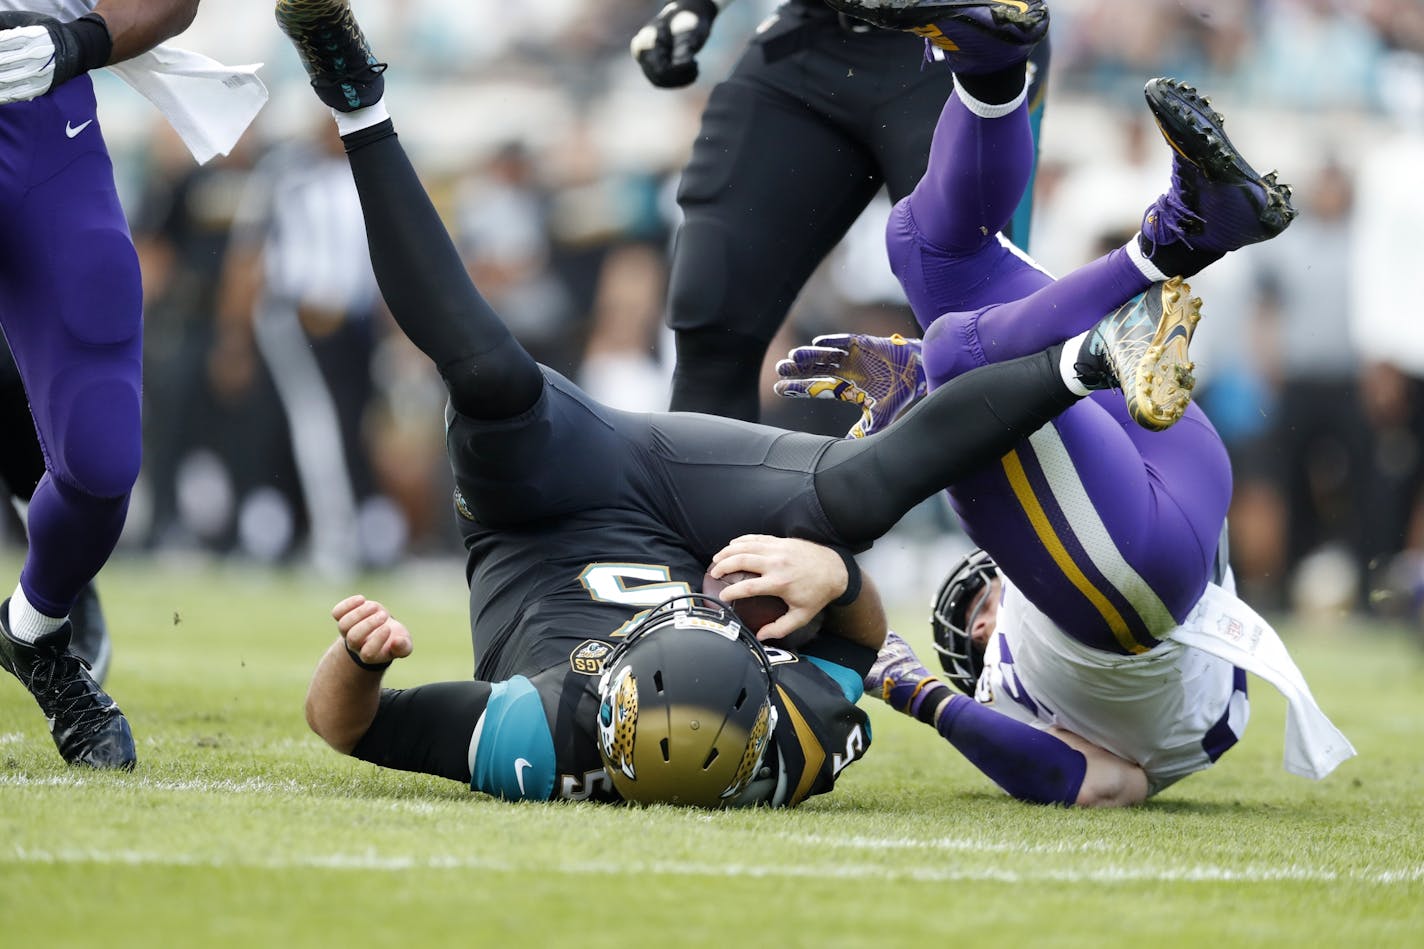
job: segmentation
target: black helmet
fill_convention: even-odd
[[[995,562],[984,550],[979,549],[964,557],[943,581],[936,596],[931,618],[935,649],[948,678],[965,694],[973,696],[983,665],[983,648],[973,643],[971,632],[975,618],[987,599],[980,601],[972,615],[968,611],[976,596],[999,574]]]
[[[700,593],[676,597],[651,610],[606,659],[599,685],[598,746],[606,771],[619,795],[631,802],[720,807],[733,803],[759,771],[776,721],[769,661],[758,640],[723,602]]]

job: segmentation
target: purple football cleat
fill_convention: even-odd
[[[1049,13],[1044,0],[826,0],[830,6],[845,14],[884,28],[905,30],[924,37],[929,45],[941,52],[952,71],[969,75],[993,72],[1025,61],[1032,50],[1048,33]]]
[[[1178,80],[1159,78],[1147,82],[1144,94],[1161,132],[1174,152],[1171,188],[1146,211],[1142,224],[1141,250],[1167,275],[1189,276],[1230,251],[1272,238],[1284,230],[1297,214],[1290,202],[1291,188],[1278,182],[1274,172],[1263,176],[1256,172],[1229,140],[1224,130],[1224,120],[1192,86]]]

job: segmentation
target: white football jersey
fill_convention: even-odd
[[[0,11],[23,11],[49,15],[66,22],[77,18],[91,11],[98,0],[0,0]]]
[[[996,629],[987,646],[984,670],[979,680],[977,699],[1001,712],[1042,729],[1057,725],[1144,768],[1152,794],[1211,764],[1243,734],[1249,714],[1244,674],[1227,661],[1169,639],[1144,654],[1121,655],[1090,648],[1069,637],[1006,580]]]

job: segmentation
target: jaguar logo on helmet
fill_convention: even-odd
[[[620,795],[630,802],[722,807],[734,804],[760,772],[776,723],[769,661],[763,648],[726,605],[708,595],[692,594],[677,597],[648,612],[606,660],[599,686],[598,747],[609,778]]]
[[[634,740],[638,718],[638,698],[637,685],[631,668],[624,667],[606,689],[601,700],[598,719],[600,750],[607,769],[617,771],[629,779],[637,780],[633,765]]]

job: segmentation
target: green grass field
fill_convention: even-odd
[[[1282,630],[1325,709],[1361,751],[1323,783],[1294,778],[1281,769],[1284,702],[1265,683],[1252,679],[1253,720],[1245,740],[1214,769],[1180,783],[1144,807],[1120,812],[1082,812],[1024,806],[1002,796],[932,732],[873,703],[875,741],[867,759],[846,772],[836,792],[794,811],[718,813],[573,805],[503,805],[439,779],[384,773],[331,752],[305,729],[300,706],[310,671],[335,632],[326,611],[347,589],[311,580],[195,565],[183,569],[122,560],[107,569],[101,587],[117,643],[110,688],[132,720],[142,762],[134,774],[91,774],[62,766],[33,702],[8,676],[0,686],[0,943],[8,947],[420,945],[720,946],[1103,945],[1424,946],[1424,649],[1406,633],[1349,626]],[[358,589],[387,603],[416,633],[416,653],[390,674],[393,685],[466,676],[471,669],[460,566],[454,563],[364,581]],[[904,615],[898,626],[919,643],[918,616]]]

